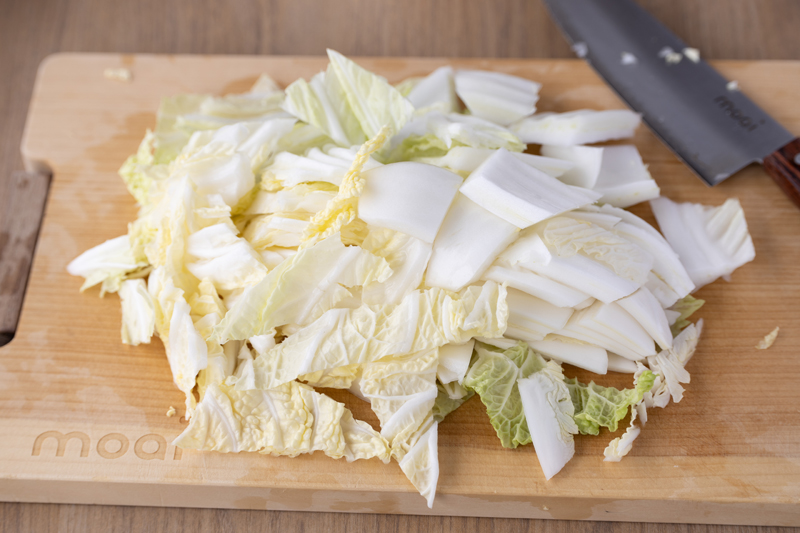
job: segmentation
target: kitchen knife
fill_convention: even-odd
[[[551,13],[579,57],[583,57],[632,109],[642,114],[643,120],[672,151],[709,185],[716,185],[753,162],[762,162],[767,172],[790,198],[800,207],[800,141],[712,68],[670,31],[631,0],[544,0]]]

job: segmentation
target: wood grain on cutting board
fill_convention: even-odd
[[[709,190],[644,128],[634,139],[664,193],[674,199],[717,204],[737,195],[743,203],[758,254],[755,261],[735,273],[731,284],[719,281],[698,293],[709,301],[700,314],[707,320],[704,338],[689,366],[693,378],[683,402],[653,412],[632,453],[619,464],[602,463],[602,450],[613,435],[577,438],[575,459],[554,479],[545,483],[532,448],[502,449],[477,398],[470,401],[440,425],[440,492],[431,512],[394,463],[334,461],[319,454],[294,459],[179,451],[168,443],[185,427],[181,419],[164,416],[169,405],[181,406],[160,342],[133,348],[119,343],[119,302],[114,294],[99,300],[96,290],[78,294],[81,281],[66,274],[66,263],[87,248],[125,232],[137,209],[115,172],[154,121],[159,98],[181,92],[227,93],[246,90],[262,71],[271,74],[282,86],[325,67],[323,58],[278,58],[85,55],[56,55],[43,64],[35,88],[22,151],[29,168],[48,167],[55,175],[16,339],[0,350],[0,497],[10,500],[407,513],[726,523],[797,524],[800,498],[800,361],[797,356],[800,285],[798,278],[800,215],[759,167],[750,168],[719,187]],[[543,82],[541,110],[621,107],[615,96],[587,67],[578,61],[458,60],[455,65],[496,69]],[[800,132],[800,110],[792,107],[796,87],[800,86],[800,64],[793,62],[721,62],[722,71],[793,132]],[[427,73],[447,60],[366,59],[359,62],[393,80]],[[343,392],[333,392],[360,418],[376,423],[367,406]],[[104,68],[126,65],[134,74],[131,84],[104,79]],[[753,345],[778,324],[782,331],[772,349],[757,352]],[[623,387],[631,376],[609,375],[598,381]]]

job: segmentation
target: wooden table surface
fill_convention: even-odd
[[[333,1],[317,0],[136,0],[0,0],[0,209],[8,199],[7,189],[12,173],[22,168],[19,144],[37,66],[46,55],[61,51],[179,53],[292,54],[322,55],[327,46],[349,55],[484,57],[573,57],[568,47],[539,0],[341,0]],[[676,531],[699,532],[765,531],[770,528],[611,523],[288,512],[148,508],[69,505],[0,503],[0,533],[22,532],[167,531],[218,532],[223,531],[396,531],[400,532],[479,531],[516,532],[520,531],[575,532],[606,530],[661,533]],[[705,57],[713,59],[800,59],[800,0],[649,0],[640,2]],[[1,247],[4,228],[0,228]]]

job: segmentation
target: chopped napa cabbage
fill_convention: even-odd
[[[189,236],[206,225],[225,220],[228,216],[228,206],[208,209],[212,212],[222,216],[207,218],[203,217],[203,200],[198,196],[191,180],[185,175],[171,177],[169,186],[166,193],[156,208],[149,216],[157,217],[154,226],[155,235],[144,248],[147,259],[153,267],[162,269],[159,285],[163,285],[163,280],[167,278],[189,298],[196,292],[199,281],[186,267],[186,249]],[[152,273],[147,284],[152,288]],[[216,201],[223,202],[218,195]],[[207,200],[215,197],[206,197]]]
[[[394,454],[401,458],[421,428],[431,422],[432,411],[437,394],[436,375],[438,360],[438,350],[434,348],[414,353],[390,357],[364,365],[359,384],[361,393],[370,403],[372,409],[378,417],[381,427],[381,434],[390,443]]]
[[[637,246],[590,222],[561,216],[547,221],[522,232],[520,238],[498,258],[496,265],[529,271],[567,286],[607,303],[632,294],[646,280],[653,261],[652,257]]]
[[[436,422],[441,422],[450,414],[462,405],[474,395],[474,391],[469,391],[464,395],[458,398],[453,398],[441,383],[437,383],[437,387],[438,393],[433,408],[433,420]]]
[[[462,399],[469,396],[470,392],[460,384],[456,381],[444,384],[441,384],[443,388],[451,399],[456,400]]]
[[[727,279],[734,270],[755,259],[755,252],[742,207],[737,199],[730,199],[718,207],[707,206],[691,203],[676,203],[664,197],[651,201],[651,206],[662,232],[669,243],[678,255],[693,283],[699,288],[721,277]]]
[[[496,263],[488,269],[483,276],[483,279],[491,280],[498,283],[502,283],[543,300],[557,307],[573,307],[589,299],[589,295],[578,290],[525,269],[516,267],[506,267]]]
[[[567,385],[574,408],[574,419],[581,434],[598,435],[600,426],[608,428],[612,432],[616,432],[619,423],[627,414],[629,408],[641,401],[645,394],[651,390],[654,384],[655,376],[652,372],[644,371],[637,379],[637,383],[635,389],[625,389],[621,391],[613,387],[603,387],[592,382],[587,385],[580,383],[575,378],[566,380]]]
[[[645,285],[665,308],[671,306],[678,300],[689,294],[695,287],[677,254],[659,232],[649,224],[632,213],[606,204],[599,208],[592,206],[583,207],[582,211],[594,214],[610,215],[622,219],[611,227],[595,219],[596,223],[610,230],[649,253],[654,259],[652,271]]]
[[[255,390],[255,381],[253,365],[254,357],[254,351],[256,356],[264,353],[276,345],[275,334],[253,336],[248,341],[254,350],[247,349],[247,345],[243,343],[243,347],[239,350],[234,372],[224,379],[225,384],[238,390]],[[223,346],[235,346],[242,341],[230,341]]]
[[[67,270],[71,275],[84,277],[85,281],[81,288],[81,292],[101,283],[101,296],[108,292],[117,292],[120,288],[123,281],[131,277],[136,278],[147,274],[147,262],[142,262],[135,257],[131,247],[131,243],[127,234],[104,242],[86,251],[69,263]]]
[[[142,343],[149,344],[155,328],[155,307],[152,298],[148,292],[144,280],[140,279],[122,281],[119,292],[122,310],[122,324],[121,335],[123,343],[135,346]]]
[[[391,270],[391,274],[383,281],[373,281],[363,286],[361,296],[364,303],[369,305],[392,304],[397,304],[410,292],[420,287],[432,252],[432,245],[421,240],[401,232],[380,228],[370,230],[360,247],[369,252],[386,260]]]
[[[321,149],[329,145],[335,144],[335,142],[316,126],[302,122],[297,122],[292,130],[286,134],[279,140],[277,149],[278,153],[283,152],[287,152],[298,155],[302,155],[308,153],[311,149],[316,148]],[[262,187],[264,182],[262,180]]]
[[[148,290],[155,304],[156,314],[156,330],[164,345],[174,381],[179,389],[186,395],[187,418],[191,417],[196,401],[191,391],[195,388],[197,374],[207,366],[208,358],[208,348],[204,339],[196,329],[190,313],[191,309],[185,299],[185,292],[174,285],[173,278],[168,276],[165,266],[157,268],[152,272],[148,281]]]
[[[565,185],[556,179],[520,161],[504,149],[499,149],[475,170],[470,175],[461,187],[460,192],[482,207],[519,228],[525,228],[543,220],[594,202],[599,198],[599,194],[586,189]]]
[[[290,214],[313,214],[324,209],[328,201],[335,196],[335,189],[329,190],[326,186],[319,184],[301,184],[293,187],[272,192],[264,190],[258,191],[253,201],[244,214],[249,215]]]
[[[255,365],[258,388],[269,389],[305,374],[352,364],[362,364],[379,360],[384,357],[413,353],[431,349],[450,343],[462,343],[475,336],[498,337],[505,331],[508,311],[505,301],[505,288],[488,281],[483,287],[472,286],[457,294],[437,289],[411,292],[398,306],[362,306],[356,309],[335,309],[328,311],[310,325],[301,329],[256,361]]]
[[[541,84],[522,78],[502,73],[474,70],[458,70],[455,74],[455,90],[472,115],[502,125],[508,125],[534,113],[536,109],[535,105],[539,98],[539,92]]]
[[[518,135],[523,142],[530,144],[545,144],[566,146],[586,144],[633,137],[635,130],[641,122],[641,115],[627,110],[610,110],[598,111],[585,109],[563,113],[541,113],[521,120],[510,126],[511,130]]]
[[[540,370],[517,382],[526,423],[530,429],[531,439],[546,480],[552,479],[574,455],[574,434],[579,433],[573,417],[574,410],[561,368],[557,363],[550,361]]]
[[[602,375],[606,374],[608,370],[608,355],[605,349],[597,346],[554,334],[550,334],[545,339],[529,342],[530,347],[546,357],[561,363],[566,363]]]
[[[756,349],[763,350],[770,348],[774,343],[778,335],[780,328],[776,327],[762,339],[758,343],[755,347]]]
[[[198,285],[197,291],[189,297],[188,303],[189,303],[193,320],[197,323],[198,320],[202,319],[208,315],[216,315],[216,322],[211,327],[220,321],[227,312],[227,308],[221,299],[216,289],[211,281],[207,279],[203,279]],[[207,339],[210,335],[203,335]]]
[[[600,346],[605,349],[634,360],[640,360],[648,356],[656,355],[655,344],[652,338],[642,326],[626,311],[616,303],[606,304],[599,301],[587,308],[575,312],[564,329],[556,333]]]
[[[359,380],[363,370],[362,365],[355,364],[353,365],[348,365],[327,370],[323,370],[299,376],[299,379],[314,387],[318,387],[344,389],[349,389],[358,378]]]
[[[557,178],[566,184],[590,189],[594,188],[601,171],[604,149],[603,147],[580,146],[560,146],[542,145],[541,154],[549,158],[559,159],[573,164],[572,168]]]
[[[253,96],[268,96],[277,93],[282,93],[282,91],[274,80],[267,73],[262,73],[251,88],[249,94]]]
[[[416,159],[421,162],[446,168],[465,176],[472,172],[494,153],[493,149],[464,146],[454,146],[444,155],[440,157],[425,157]],[[510,152],[515,158],[553,177],[560,177],[577,166],[574,163],[560,159],[524,153]],[[566,182],[573,185],[579,184]],[[562,177],[561,181],[566,181]]]
[[[647,357],[647,362],[650,369],[657,377],[654,385],[649,394],[645,396],[645,406],[650,407],[654,406],[665,407],[671,397],[674,402],[680,402],[683,396],[684,389],[681,384],[689,383],[691,377],[685,367],[695,351],[704,325],[702,319],[695,324],[688,326],[674,339],[672,349],[664,350],[653,356]]]
[[[452,67],[446,66],[437,69],[427,76],[417,81],[405,96],[417,111],[428,111],[435,109],[445,113],[458,112],[459,106],[454,84]]]
[[[210,385],[186,429],[172,443],[182,448],[226,452],[258,452],[263,454],[295,456],[320,450],[331,458],[344,458],[351,461],[376,457],[385,462],[389,462],[389,448],[387,442],[366,423],[353,418],[351,412],[340,403],[306,385],[291,382],[273,390],[236,391],[225,385]]]
[[[242,340],[258,335],[267,334],[275,327],[286,324],[305,325],[313,315],[318,315],[317,306],[332,295],[341,294],[342,286],[349,287],[368,284],[373,281],[385,282],[391,271],[385,260],[358,247],[347,247],[342,244],[339,234],[334,234],[313,246],[302,250],[284,261],[256,284],[246,288],[243,294],[230,309],[215,331],[221,343],[231,339]]]
[[[603,147],[602,163],[598,177],[593,189],[603,195],[599,202],[622,208],[660,197],[660,189],[645,166],[636,147],[631,145],[623,145]]]
[[[259,251],[259,253],[265,266],[270,270],[277,268],[283,261],[296,254],[298,250],[294,248],[274,247],[268,247]]]
[[[138,204],[143,206],[153,203],[158,196],[169,173],[168,165],[164,163],[158,164],[154,155],[159,139],[154,133],[148,130],[136,153],[128,157],[119,170],[119,174],[125,183],[130,193],[136,200]],[[172,157],[177,157],[177,152]]]
[[[263,265],[260,257],[246,240],[236,235],[236,231],[228,224],[220,223],[199,230],[188,237],[186,251],[188,256],[186,268],[199,279],[209,279],[219,291],[232,290],[249,286],[259,282],[267,274],[267,267]]]
[[[647,412],[644,399],[642,399],[635,404],[631,410],[630,424],[623,435],[612,440],[604,450],[604,462],[619,462],[623,457],[629,453],[635,440],[641,432],[641,429],[647,421]],[[634,385],[637,390],[641,388],[640,379],[644,386],[649,386],[652,388],[658,378],[642,367],[642,371],[637,371],[634,381]],[[641,421],[637,425],[637,419]],[[638,367],[643,365],[637,363]]]
[[[364,69],[337,52],[328,49],[329,65],[328,70],[315,76],[309,84],[301,79],[287,87],[284,109],[300,119],[319,128],[338,144],[347,148],[362,143],[378,134],[382,127],[387,126],[395,133],[412,117],[414,106],[383,78]]]
[[[230,376],[234,375],[238,360],[251,356],[249,348],[239,341],[231,341],[222,346],[212,340],[207,340],[207,366],[199,372],[196,379],[199,396],[201,401],[205,396],[206,392],[210,386],[223,384]],[[195,325],[198,326],[203,323],[198,321]]]
[[[561,329],[565,326],[573,312],[572,308],[558,307],[546,301],[513,288],[508,288],[507,302],[509,309],[508,327],[504,336],[529,342],[543,340],[548,334]]]
[[[564,216],[546,222],[542,227],[542,238],[547,245],[552,247],[559,257],[568,258],[580,254],[588,257],[609,267],[616,275],[637,285],[645,283],[648,273],[651,269],[654,261],[651,255],[640,247],[624,238],[593,223],[574,219]]]
[[[491,213],[462,194],[457,194],[444,220],[433,244],[432,252],[425,277],[426,286],[445,288],[451,290],[459,290],[480,278],[498,255],[517,237],[519,230],[516,226]]]
[[[531,435],[528,429],[517,383],[519,379],[527,377],[547,366],[545,360],[531,349],[522,341],[505,351],[497,351],[481,344],[476,344],[475,357],[463,382],[464,387],[478,394],[486,407],[489,418],[503,446],[507,448],[514,448],[531,442]]]
[[[453,382],[462,383],[470,364],[475,342],[473,338],[465,343],[457,344],[446,344],[439,348],[439,356],[437,372],[437,377],[442,384],[448,384]]]
[[[462,146],[495,150],[501,148],[514,152],[523,152],[525,146],[512,132],[502,127],[477,117],[455,113],[444,114],[437,111],[432,111],[412,120],[392,138],[390,146],[390,161],[413,160],[425,157],[442,157],[452,148]]]
[[[635,146],[627,145],[601,147],[579,146],[551,146],[547,145],[542,147],[542,154],[549,157],[558,158],[575,163],[575,167],[558,179],[568,184],[589,188],[602,194],[599,202],[618,207],[627,207],[659,196],[660,189],[647,170]]]
[[[488,338],[479,336],[475,336],[475,340],[484,344],[490,347],[498,348],[502,351],[504,351],[514,347],[520,344],[518,340],[502,337]]]
[[[372,138],[363,144],[359,149],[349,169],[342,179],[337,195],[329,201],[325,208],[314,215],[311,219],[309,225],[304,234],[301,247],[307,247],[337,232],[341,231],[344,237],[346,227],[357,220],[357,205],[358,199],[365,187],[365,180],[362,173],[369,161],[371,155],[380,149],[385,143],[390,132],[389,126],[385,126]]]
[[[407,98],[409,94],[423,78],[418,76],[412,76],[394,84],[395,89],[397,89],[403,97]],[[415,107],[415,113],[417,112],[416,105]]]
[[[155,239],[159,230],[153,224],[148,215],[145,214],[128,225],[128,237],[132,254],[135,260],[140,263],[150,263],[145,250]]]
[[[631,423],[623,435],[612,440],[604,450],[604,462],[619,462],[621,458],[628,454],[632,448],[632,444],[641,432],[641,428],[635,424],[638,410],[633,408],[631,418]]]
[[[438,447],[438,422],[434,422],[399,461],[399,465],[401,469],[419,492],[426,500],[428,507],[432,508],[439,476]]]
[[[587,206],[584,208],[569,212],[568,216],[574,219],[583,221],[594,224],[608,230],[615,231],[617,226],[623,220],[619,217],[611,214],[600,212],[596,206]]]
[[[631,315],[640,324],[662,349],[668,349],[672,347],[672,335],[667,317],[665,312],[658,301],[647,288],[642,287],[630,296],[620,299],[617,303]]]
[[[381,434],[390,444],[393,456],[398,460],[402,470],[413,484],[428,501],[428,505],[432,506],[438,475],[438,457],[435,443],[437,423],[433,421],[433,411],[438,391],[436,384],[436,371],[438,360],[438,350],[434,348],[419,352],[392,357],[365,364],[359,384],[361,394],[369,401],[381,424]]]
[[[172,173],[187,174],[194,184],[199,195],[219,194],[227,205],[235,207],[248,195],[255,185],[254,171],[271,159],[280,138],[294,127],[294,119],[277,119],[259,123],[239,123],[226,126],[212,132],[202,132],[194,135],[173,164]]]
[[[514,268],[526,270],[567,286],[593,298],[606,302],[612,302],[633,292],[638,288],[635,283],[618,275],[607,266],[583,254],[572,254],[565,256],[552,255],[546,262],[532,261],[517,264]],[[520,238],[517,242],[521,245],[539,237],[534,234]],[[502,256],[498,263],[501,264]]]
[[[257,215],[247,222],[243,232],[244,239],[256,251],[260,253],[272,248],[296,248],[301,244],[303,236],[309,225],[309,220],[293,217],[298,216],[302,217],[302,214],[291,214],[287,216],[273,215]]]
[[[701,308],[704,304],[705,300],[695,298],[691,295],[687,295],[672,306],[670,310],[678,313],[678,315],[671,325],[671,333],[673,337],[677,336],[680,332],[690,324],[688,318]]]
[[[328,69],[283,91],[266,75],[247,93],[227,96],[183,95],[163,99],[155,125],[118,172],[141,209],[125,235],[102,244],[71,261],[68,272],[86,277],[83,289],[102,283],[101,292],[120,292],[123,343],[136,345],[160,336],[176,386],[185,396],[188,427],[174,442],[182,448],[294,456],[319,450],[331,457],[393,459],[431,507],[438,482],[438,424],[477,392],[503,447],[532,442],[547,480],[574,455],[573,434],[615,430],[631,405],[631,427],[605,449],[606,461],[617,461],[628,452],[647,419],[647,408],[680,401],[690,377],[685,367],[696,348],[703,323],[689,325],[688,318],[703,302],[688,296],[694,289],[752,259],[752,245],[739,203],[731,200],[719,208],[653,202],[666,239],[644,220],[620,208],[659,194],[635,146],[580,146],[631,135],[641,118],[627,110],[533,115],[540,85],[504,74],[444,68],[394,86],[331,50]],[[619,390],[564,380],[561,362],[600,374],[615,371],[634,374],[633,390]],[[313,387],[347,389],[369,403],[381,425],[378,432]],[[542,143],[542,156],[523,153],[526,142]]]
[[[265,169],[262,183],[269,183],[276,182],[285,188],[293,187],[297,185],[318,182],[324,182],[338,187],[352,165],[358,151],[351,148],[344,148],[333,145],[328,145],[321,148],[312,148],[303,156],[293,154],[289,152],[282,152],[276,155],[272,164]],[[370,156],[364,164],[363,169],[368,170],[382,165]]]
[[[449,208],[463,181],[461,177],[445,169],[416,162],[398,162],[372,169],[361,174],[366,183],[358,202],[359,217],[371,226],[382,227],[402,232],[428,243],[433,242]]]
[[[624,357],[612,352],[608,352],[608,364],[607,369],[611,372],[627,373],[632,374],[636,372],[637,368],[637,363],[628,358]]]

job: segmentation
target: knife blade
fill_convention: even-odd
[[[590,65],[632,109],[640,113],[644,121],[664,143],[708,185],[716,185],[751,163],[763,163],[767,171],[790,198],[800,207],[800,141],[703,60],[686,50],[688,46],[642,8],[630,0],[544,0],[551,14],[578,55],[587,61]]]

